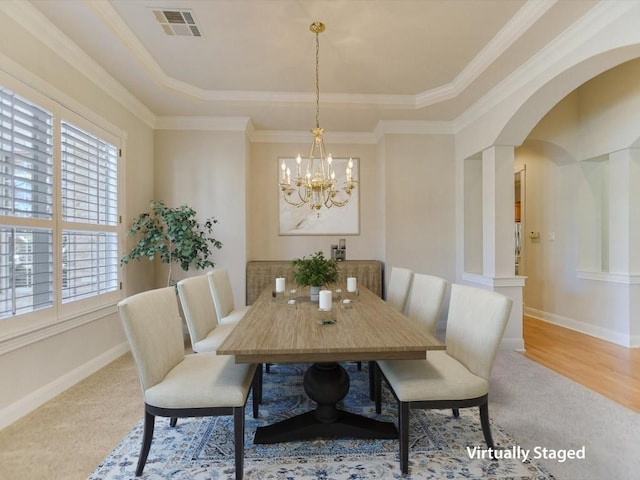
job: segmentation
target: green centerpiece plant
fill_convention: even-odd
[[[128,231],[129,235],[137,239],[136,245],[127,253],[121,257],[121,263],[126,264],[133,260],[139,260],[146,258],[152,262],[158,254],[162,262],[169,265],[167,286],[172,285],[172,264],[177,262],[184,271],[188,271],[191,266],[197,269],[214,268],[214,263],[211,259],[213,250],[222,248],[222,243],[213,237],[213,227],[217,222],[215,218],[210,218],[201,223],[196,219],[196,211],[191,207],[184,205],[177,207],[168,207],[161,201],[152,201],[148,212],[141,213],[133,222]]]
[[[308,258],[304,257],[292,260],[293,277],[297,285],[302,286],[311,286],[311,301],[318,301],[318,293],[321,287],[338,282],[338,274],[337,261],[325,258],[322,251],[318,251]]]

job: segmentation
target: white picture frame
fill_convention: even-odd
[[[360,235],[360,191],[359,158],[351,158],[353,163],[352,172],[352,178],[358,182],[348,203],[341,207],[334,206],[330,208],[322,207],[319,211],[313,210],[306,204],[296,208],[285,201],[283,193],[278,184],[279,227],[279,235]],[[348,197],[343,189],[346,179],[346,169],[350,158],[337,158],[333,157],[333,169],[336,174],[336,187],[339,191],[337,195],[338,200]],[[292,179],[296,171],[296,163],[294,158],[279,158],[277,166],[278,178],[278,183],[281,181],[281,165],[283,160],[292,173]],[[302,164],[303,172],[306,167],[306,162],[304,159]],[[293,192],[292,197],[297,198],[297,192]]]

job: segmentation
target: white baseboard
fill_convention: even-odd
[[[499,347],[500,350],[504,350],[519,351],[521,352],[525,350],[524,339],[515,337],[513,338],[503,338]]]
[[[0,410],[0,430],[13,423],[42,405],[64,391],[110,363],[124,354],[129,351],[129,346],[127,341],[122,343],[89,361],[15,402]]]
[[[624,347],[631,348],[640,347],[640,336],[633,336],[615,331],[599,326],[591,324],[570,318],[534,309],[529,307],[524,307],[524,315],[536,318],[547,322],[598,338]]]

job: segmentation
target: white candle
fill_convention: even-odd
[[[355,277],[348,277],[347,280],[347,291],[352,293],[356,291],[357,289],[357,278]]]
[[[331,290],[321,290],[319,293],[319,309],[322,310],[331,310],[332,306]]]
[[[276,279],[276,293],[281,293],[285,291],[285,278],[283,277],[279,277],[277,278]]]

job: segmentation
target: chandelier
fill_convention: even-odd
[[[298,207],[309,205],[312,210],[319,212],[323,205],[327,208],[344,206],[349,202],[352,193],[358,183],[353,177],[353,160],[349,159],[345,171],[344,182],[341,189],[337,188],[336,173],[333,167],[333,159],[331,154],[325,156],[325,149],[322,136],[324,131],[319,124],[319,34],[325,30],[325,25],[320,22],[315,22],[310,25],[310,31],[316,34],[316,127],[310,130],[313,136],[311,147],[304,175],[302,173],[302,158],[299,153],[295,160],[296,173],[293,179],[291,170],[283,159],[281,164],[282,176],[279,184],[285,201],[289,204]]]

